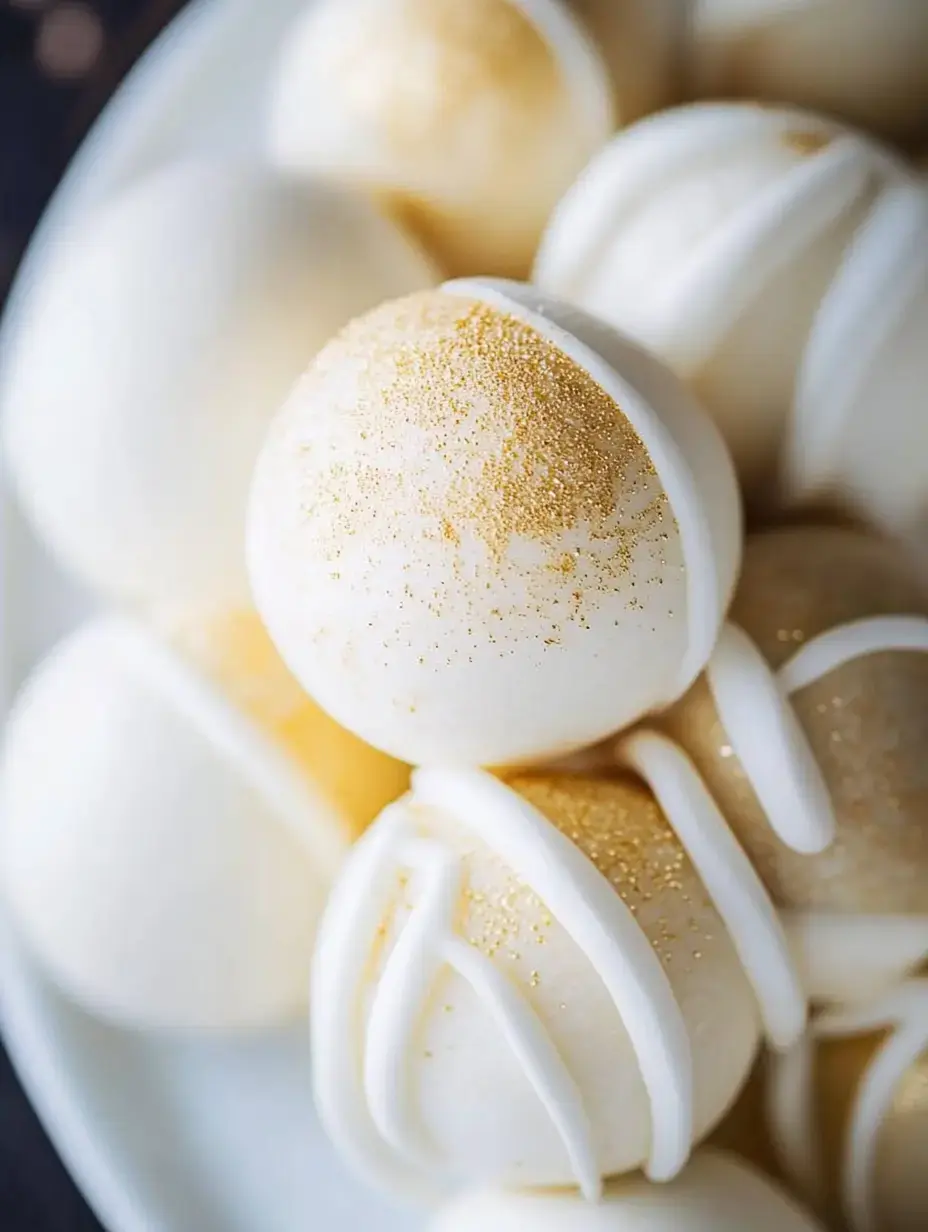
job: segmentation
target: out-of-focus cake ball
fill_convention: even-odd
[[[590,164],[555,212],[541,247],[534,276],[541,287],[601,316],[649,346],[693,386],[725,435],[750,500],[770,505],[832,501],[893,529],[916,519],[928,503],[928,426],[917,410],[928,373],[928,191],[903,159],[868,138],[809,112],[734,103],[693,105],[650,117],[614,139]]]
[[[561,0],[319,0],[310,4],[287,36],[274,87],[270,120],[270,146],[275,162],[291,171],[326,174],[373,191],[426,242],[448,273],[526,276],[550,209],[583,165],[616,126],[609,70],[582,21]],[[632,83],[635,100],[646,95],[637,73]]]
[[[248,481],[268,420],[311,355],[346,321],[382,299],[430,285],[432,268],[410,241],[366,202],[322,184],[288,185],[253,169],[192,161],[156,172],[53,239],[58,249],[44,276],[21,297],[0,375],[6,449],[23,504],[61,560],[107,596],[141,602],[183,600],[245,604],[249,600],[242,545]]]
[[[820,1225],[777,1187],[732,1156],[706,1148],[699,1152],[680,1176],[667,1185],[655,1186],[635,1176],[610,1183],[602,1202],[593,1206],[572,1192],[546,1192],[479,1191],[466,1194],[439,1212],[431,1226],[431,1232],[746,1232],[818,1232]]]
[[[582,21],[591,34],[610,72],[614,90],[617,119],[622,125],[678,101],[683,97],[683,77],[688,27],[686,5],[677,0],[566,0],[567,5]]]
[[[923,135],[928,124],[928,4],[916,0],[695,0],[691,23],[689,78],[694,91],[709,97],[734,96],[795,103],[822,109],[892,137],[911,139]]]
[[[870,1003],[830,1011],[815,1021],[810,1035],[795,1051],[770,1063],[766,1079],[770,1128],[785,1172],[794,1186],[829,1214],[831,1227],[852,1232],[924,1232],[928,1198],[928,980],[912,980]]]
[[[315,926],[328,885],[350,842],[382,807],[405,789],[407,770],[341,729],[297,688],[274,652],[256,617],[243,614],[166,620],[174,645],[164,644],[133,623],[113,618],[98,619],[64,641],[28,682],[9,720],[0,783],[0,878],[15,924],[54,978],[81,1003],[109,1018],[135,1026],[178,1029],[229,1029],[264,1025],[299,1011],[305,1000]]]
[[[734,582],[741,546],[738,498],[729,459],[711,422],[664,367],[603,325],[518,283],[460,281],[379,308],[351,325],[320,354],[272,427],[257,468],[249,520],[249,554],[253,591],[276,644],[299,680],[338,720],[377,746],[413,763],[502,764],[554,756],[597,740],[645,712],[680,697],[708,659]]]
[[[588,1199],[598,1196],[602,1178],[643,1167],[652,1179],[668,1179],[682,1168],[691,1148],[721,1117],[750,1070],[760,1030],[759,998],[740,960],[735,932],[754,923],[734,914],[726,922],[698,872],[705,850],[690,856],[647,790],[633,779],[525,773],[499,780],[483,770],[416,770],[411,794],[386,810],[357,844],[327,904],[314,959],[312,995],[313,1060],[317,1103],[325,1127],[346,1158],[365,1177],[397,1191],[457,1182],[518,1186],[578,1185]]]
[[[776,901],[784,907],[812,995],[841,998],[861,995],[905,972],[928,952],[928,601],[906,553],[896,545],[854,528],[793,526],[748,538],[741,582],[726,626],[705,674],[663,721],[668,732],[686,749]],[[803,836],[828,832],[830,814],[836,829],[834,842],[815,855]]]

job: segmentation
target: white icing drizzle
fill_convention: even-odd
[[[668,705],[685,691],[700,672],[717,634],[727,599],[722,594],[713,535],[699,480],[678,440],[643,396],[614,367],[589,344],[545,315],[545,296],[533,288],[495,279],[458,279],[443,284],[442,292],[470,296],[524,322],[578,365],[617,403],[641,440],[660,479],[677,523],[686,570],[686,616],[688,628],[687,646]]]
[[[125,616],[108,616],[100,625],[108,639],[136,675],[140,676],[190,722],[246,782],[269,804],[281,820],[308,851],[323,883],[333,879],[350,846],[343,820],[285,750],[278,746],[259,726],[227,700],[218,688],[172,649],[152,636],[146,628]]]
[[[816,1041],[861,1035],[887,1030],[891,1033],[871,1061],[856,1092],[844,1138],[839,1181],[844,1214],[854,1232],[878,1232],[879,1222],[875,1198],[875,1174],[879,1136],[900,1082],[908,1069],[928,1048],[928,980],[912,980],[871,1003],[827,1011],[812,1022],[808,1037],[799,1043],[795,1052],[771,1060],[767,1101],[768,1113],[782,1162],[792,1180],[816,1200],[821,1201],[823,1163],[818,1158],[812,1177],[802,1163],[803,1151],[817,1140],[814,1107],[814,1067],[809,1056]]]
[[[717,646],[706,668],[706,678],[720,719],[733,752],[738,759],[776,836],[793,850],[811,854],[823,850],[835,838],[836,822],[827,788],[806,737],[774,673],[749,636],[732,622],[722,628]]]
[[[824,849],[833,838],[837,823],[824,779],[803,730],[789,702],[789,697],[840,667],[870,655],[889,652],[928,652],[928,618],[917,616],[882,616],[850,622],[826,631],[805,643],[775,674],[747,634],[731,622],[724,627],[716,649],[706,669],[707,681],[726,735],[777,837],[792,849],[810,854]]]
[[[628,908],[591,862],[539,812],[494,777],[480,771],[422,770],[415,772],[413,796],[392,806],[360,841],[330,901],[319,936],[312,989],[316,1090],[320,1113],[334,1139],[366,1174],[394,1188],[413,1189],[436,1164],[435,1147],[425,1140],[410,1103],[412,1036],[438,971],[449,966],[467,981],[499,1028],[560,1137],[580,1189],[591,1199],[600,1195],[602,1180],[590,1123],[579,1090],[539,1016],[516,984],[454,930],[463,876],[461,860],[436,839],[423,839],[415,830],[415,806],[432,807],[457,820],[494,850],[540,898],[579,948],[608,991],[633,1046],[651,1107],[651,1148],[646,1170],[653,1180],[668,1180],[684,1166],[692,1145],[693,1077],[687,1029],[662,964]],[[380,926],[395,904],[399,872],[411,869],[416,902],[379,975],[365,1027],[361,992],[372,978],[371,957]],[[364,1060],[358,1063],[358,1033]]]
[[[775,1048],[789,1048],[802,1035],[806,1021],[806,997],[791,958],[789,945],[777,913],[761,881],[687,755],[666,737],[648,730],[640,730],[619,741],[616,750],[617,759],[639,774],[648,784],[678,836],[724,924],[756,996],[768,1038]]]
[[[802,646],[778,671],[780,685],[786,694],[792,694],[819,680],[840,667],[869,655],[888,652],[915,652],[928,653],[928,618],[919,616],[881,616],[862,619],[825,631]]]
[[[853,135],[841,135],[814,158],[805,160],[745,204],[702,244],[695,247],[690,256],[660,288],[660,294],[648,305],[643,334],[663,353],[671,354],[679,370],[692,373],[704,364],[768,281],[782,268],[807,250],[859,201],[871,178],[872,168],[865,144]],[[698,311],[681,312],[680,304],[699,305]]]
[[[863,408],[860,392],[877,364],[888,362],[884,358],[896,332],[912,312],[914,303],[925,295],[928,262],[928,199],[918,179],[895,177],[884,184],[865,221],[860,226],[818,308],[798,370],[791,415],[792,429],[787,432],[781,467],[783,488],[799,497],[827,488],[838,476],[844,426],[855,411]],[[887,412],[909,415],[909,403],[891,400]],[[881,429],[892,432],[892,417]]]

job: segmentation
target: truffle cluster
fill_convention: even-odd
[[[869,0],[314,0],[286,37],[268,94],[265,165],[248,168],[204,156],[154,167],[73,227],[39,280],[19,291],[0,373],[5,450],[20,499],[46,543],[111,609],[61,643],[26,684],[8,720],[0,786],[0,881],[15,927],[54,980],[91,1012],[150,1032],[255,1030],[309,1012],[316,1106],[330,1137],[362,1177],[389,1192],[438,1203],[435,1232],[608,1232],[702,1230],[917,1232],[928,1219],[928,590],[918,538],[928,527],[928,185],[907,143],[928,142],[928,4]]]

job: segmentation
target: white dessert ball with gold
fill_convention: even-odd
[[[610,1183],[600,1204],[592,1205],[574,1192],[541,1193],[487,1190],[466,1194],[438,1213],[429,1232],[742,1232],[749,1227],[755,1232],[821,1232],[819,1224],[780,1189],[731,1155],[706,1148],[698,1152],[681,1175],[666,1185],[654,1186],[642,1178],[631,1177]]]
[[[731,613],[704,676],[661,722],[665,730],[685,749],[785,916],[812,996],[839,999],[862,996],[898,978],[928,954],[928,613],[928,600],[907,554],[896,544],[855,528],[795,526],[750,536]]]
[[[915,139],[923,135],[928,124],[928,8],[922,0],[695,0],[691,21],[688,77],[693,90],[705,97],[736,96],[802,104],[835,114],[892,138]]]
[[[256,471],[249,518],[249,556],[255,597],[277,646],[299,680],[337,719],[375,745],[413,763],[502,764],[554,756],[601,738],[642,713],[678,698],[708,659],[734,583],[741,546],[738,498],[729,459],[711,421],[662,365],[600,323],[518,283],[462,280],[384,306],[353,323],[320,354],[272,426]]]
[[[907,162],[870,138],[810,112],[750,104],[706,102],[651,116],[618,136],[595,158],[556,210],[540,249],[534,276],[541,287],[603,317],[649,346],[691,384],[718,423],[733,453],[743,483],[756,499],[789,505],[817,500],[838,501],[878,524],[901,527],[923,512],[928,478],[928,446],[924,418],[912,412],[928,374],[923,338],[928,334],[928,193]]]
[[[374,192],[426,242],[448,274],[527,275],[545,220],[557,199],[616,124],[610,73],[584,23],[564,0],[319,0],[309,6],[286,38],[270,105],[270,147],[275,161],[289,171],[326,174]]]
[[[766,1096],[769,1126],[784,1172],[796,1190],[827,1213],[833,1226],[853,1232],[922,1232],[928,1207],[928,981],[921,978],[896,987],[873,1001],[827,1011],[814,1021],[807,1037],[793,1050],[768,1065]]]
[[[262,170],[190,160],[144,177],[55,237],[55,251],[41,277],[19,297],[0,372],[5,449],[25,508],[60,559],[106,596],[143,602],[185,600],[245,605],[249,598],[242,546],[248,480],[268,419],[313,352],[350,318],[385,298],[430,285],[433,270],[417,248],[367,202],[321,184],[289,185]]]
[[[9,719],[0,779],[2,886],[15,926],[55,980],[84,1006],[116,1021],[148,1028],[231,1029],[264,1025],[297,1013],[304,1004],[315,927],[329,883],[351,841],[384,804],[405,789],[406,770],[338,727],[298,690],[253,615],[190,614],[165,620],[166,643],[124,618],[100,618],[63,641],[27,684]]]
[[[667,1180],[682,1169],[693,1146],[723,1115],[750,1069],[762,1028],[778,1047],[790,1046],[804,1029],[805,1005],[778,922],[748,863],[720,855],[711,829],[678,837],[646,788],[634,779],[524,772],[501,779],[480,770],[419,769],[410,794],[386,809],[355,847],[328,901],[314,959],[311,1002],[315,1093],[322,1121],[335,1144],[363,1177],[388,1188],[416,1193],[462,1182],[522,1187],[576,1185],[589,1200],[600,1196],[603,1178],[643,1167],[652,1180]]]

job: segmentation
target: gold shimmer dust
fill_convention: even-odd
[[[704,928],[708,899],[696,873],[679,840],[649,790],[633,779],[535,773],[508,775],[507,784],[532,805],[578,847],[612,885],[651,940],[652,946],[666,966],[679,959],[689,965],[699,961],[714,937]]]
[[[328,537],[334,549],[344,536],[363,534],[375,545],[391,523],[382,510],[404,510],[429,523],[431,536],[457,546],[467,535],[480,542],[494,561],[500,561],[518,537],[552,549],[545,566],[563,579],[574,573],[578,558],[564,550],[563,536],[581,530],[596,543],[610,545],[604,585],[627,572],[635,546],[646,533],[661,538],[663,522],[674,523],[662,491],[626,518],[621,516],[655,472],[642,443],[614,400],[577,364],[525,322],[478,301],[444,293],[423,293],[382,307],[353,323],[324,351],[302,386],[305,397],[312,400],[314,381],[323,381],[341,363],[361,363],[351,424],[364,459],[356,469],[336,462],[320,482],[314,507],[331,509]],[[432,480],[415,484],[390,455],[413,436],[434,461]]]
[[[781,133],[781,141],[790,150],[802,156],[811,156],[817,154],[830,145],[834,138],[829,134],[824,132],[801,129],[791,129]]]

